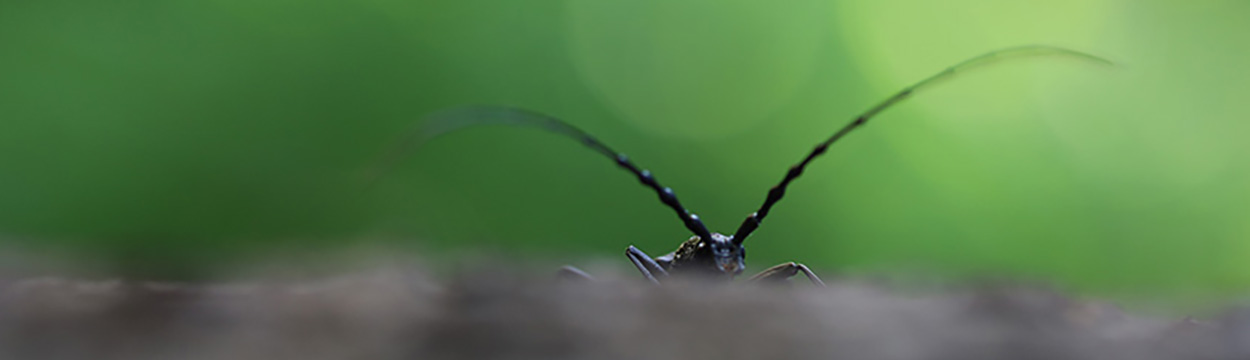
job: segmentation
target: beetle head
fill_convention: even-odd
[[[742,272],[745,268],[745,249],[741,244],[733,241],[732,236],[728,236],[718,233],[712,233],[710,239],[705,239],[704,243],[706,250],[710,253],[716,271],[725,275],[732,277]]]

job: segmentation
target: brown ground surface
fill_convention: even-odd
[[[771,286],[686,284],[655,288],[632,279],[584,283],[558,282],[546,274],[483,270],[463,271],[438,281],[415,267],[388,267],[304,280],[234,280],[213,284],[182,284],[19,276],[0,279],[0,359],[719,359],[1250,359],[1250,317],[1235,309],[1201,324],[1122,312],[1108,303],[1071,299],[1051,291],[1019,286],[972,286],[912,291],[833,279],[827,289],[814,288],[798,283],[792,286]]]

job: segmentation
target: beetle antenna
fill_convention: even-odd
[[[758,210],[747,217],[734,234],[733,241],[739,245],[756,229],[774,204],[782,198],[789,184],[801,175],[807,165],[816,157],[826,152],[829,146],[853,130],[861,126],[874,116],[908,97],[915,92],[965,70],[1009,56],[1044,55],[1063,55],[1110,65],[1115,65],[1111,61],[1090,54],[1069,49],[1042,45],[1027,45],[997,50],[967,59],[910,86],[905,88],[861,114],[824,141],[820,143],[799,163],[791,167],[781,182],[770,189],[764,203]]]
[[[466,106],[439,111],[429,116],[429,120],[411,137],[407,139],[391,154],[385,159],[375,174],[383,173],[401,158],[409,149],[413,149],[438,136],[470,126],[481,125],[508,125],[537,127],[578,140],[584,145],[614,160],[618,166],[635,175],[641,183],[655,191],[658,195],[661,202],[675,211],[687,229],[704,239],[711,239],[710,233],[698,216],[684,208],[671,188],[660,185],[650,171],[637,167],[625,154],[617,152],[583,130],[549,115],[524,109],[496,106]],[[377,176],[371,176],[376,180]]]

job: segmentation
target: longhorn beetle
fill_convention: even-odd
[[[821,142],[797,164],[792,166],[780,182],[769,190],[762,206],[748,216],[732,235],[709,232],[697,215],[687,210],[680,202],[672,189],[661,185],[650,172],[639,168],[625,155],[614,150],[596,138],[574,126],[549,115],[523,109],[491,106],[474,106],[449,109],[433,114],[418,133],[415,143],[421,143],[439,135],[472,125],[489,124],[501,124],[539,127],[580,141],[586,146],[614,160],[617,165],[633,174],[644,185],[657,193],[660,201],[675,212],[684,225],[693,235],[673,252],[654,258],[631,245],[625,251],[627,257],[649,282],[657,283],[675,274],[701,274],[729,280],[744,270],[745,251],[743,243],[784,195],[789,184],[799,177],[811,161],[827,151],[829,146],[879,113],[911,95],[916,91],[968,68],[1010,55],[1037,55],[1041,54],[1064,55],[1107,64],[1112,62],[1093,55],[1063,48],[1038,45],[1030,45],[997,50],[967,59],[901,90],[858,116],[825,140]],[[824,285],[818,276],[802,263],[788,262],[767,269],[751,277],[751,281],[788,279],[801,272],[816,285]],[[572,266],[566,266],[561,269],[561,275],[590,278],[588,274]],[[398,156],[393,155],[385,165],[395,162]],[[402,154],[404,146],[395,154]]]

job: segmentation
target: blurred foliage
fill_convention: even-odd
[[[953,275],[989,273],[1045,278],[1090,291],[1233,293],[1250,287],[1250,169],[1246,96],[1250,94],[1249,2],[1237,1],[1168,2],[1064,1],[1042,3],[753,1],[281,1],[145,1],[11,0],[0,3],[0,230],[17,246],[64,249],[112,259],[129,271],[155,276],[184,273],[260,253],[335,250],[370,244],[410,245],[450,257],[457,251],[491,249],[577,262],[593,256],[616,258],[629,243],[659,256],[689,236],[678,221],[632,178],[578,143],[528,128],[479,128],[444,136],[416,152],[373,188],[365,180],[366,171],[428,112],[462,104],[514,105],[557,115],[587,130],[653,171],[713,228],[728,233],[761,202],[766,191],[817,142],[878,100],[959,60],[998,48],[1024,44],[1052,44],[1091,52],[1121,63],[1113,69],[1055,57],[1017,60],[965,74],[915,96],[836,145],[799,180],[748,244],[752,269],[787,260],[803,261],[826,273],[919,269]]]

